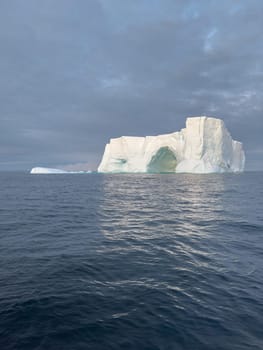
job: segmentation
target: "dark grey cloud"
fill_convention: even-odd
[[[128,2],[121,0],[28,0],[23,2],[19,0],[0,0],[0,169],[26,169],[36,165],[51,166],[81,163],[87,163],[94,168],[100,160],[105,144],[109,138],[124,135],[149,135],[174,131],[183,127],[187,116],[198,115],[208,115],[223,118],[233,137],[243,142],[247,155],[247,169],[263,169],[262,113],[263,105],[263,43],[261,39],[263,30],[262,14],[263,2],[258,0],[224,0],[220,1],[208,0],[191,1],[181,0],[136,0]]]

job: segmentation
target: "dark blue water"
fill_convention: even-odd
[[[15,173],[1,173],[0,179],[0,350],[61,349],[150,349],[185,349],[189,350],[242,349],[263,349],[263,172],[234,175],[165,175],[31,175]]]

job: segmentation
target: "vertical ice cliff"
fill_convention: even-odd
[[[186,123],[186,127],[180,131],[169,134],[155,136],[137,137],[123,137],[111,139],[109,143],[106,145],[103,157],[97,172],[110,173],[136,172],[149,173],[207,173],[238,172],[244,171],[245,157],[241,142],[232,140],[231,136],[221,119],[202,116],[187,118]]]

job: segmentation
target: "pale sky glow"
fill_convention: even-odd
[[[233,138],[243,142],[247,157],[247,170],[263,169],[263,44],[261,39],[263,31],[263,2],[258,0],[136,0],[132,1],[114,0],[0,0],[0,170],[25,170],[35,166],[55,167],[60,166],[84,167],[95,169],[103,153],[104,147],[109,138],[124,135],[154,135],[179,130],[183,127],[187,116],[200,115],[216,116],[223,119]]]

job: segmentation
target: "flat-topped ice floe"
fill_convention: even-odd
[[[30,173],[33,174],[74,174],[87,173],[91,173],[91,171],[68,171],[59,169],[51,168],[39,167],[35,167],[31,169]]]
[[[51,168],[39,167],[35,167],[31,169],[30,173],[33,174],[63,174],[68,172],[63,170]]]
[[[245,155],[242,147],[242,143],[233,140],[221,119],[203,116],[187,118],[186,123],[186,127],[180,131],[162,135],[141,137],[129,137],[123,136],[119,138],[114,138],[106,145],[103,157],[98,168],[98,172],[107,173],[210,173],[241,172],[244,170],[245,160]]]

